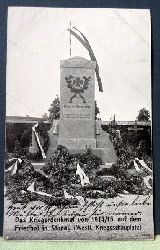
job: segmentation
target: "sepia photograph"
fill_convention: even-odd
[[[154,239],[153,204],[153,170],[152,147],[152,104],[151,93],[152,89],[151,74],[151,18],[149,9],[65,8],[21,7],[9,7],[7,23],[7,55],[6,78],[6,115],[5,158],[4,203],[4,218],[3,235],[5,239],[20,240],[143,240]]]

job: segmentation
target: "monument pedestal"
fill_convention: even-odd
[[[111,164],[116,162],[117,158],[116,153],[114,149],[113,144],[110,139],[109,136],[109,134],[102,130],[101,125],[98,120],[96,123],[98,123],[98,133],[96,136],[96,137],[93,142],[94,145],[91,148],[93,154],[102,159],[103,163],[109,163]],[[52,128],[49,135],[51,143],[50,144],[47,154],[47,159],[49,159],[52,155],[53,153],[56,149],[58,145],[64,145],[65,147],[65,141],[62,141],[58,139],[58,135],[53,135],[52,131],[54,130]],[[87,142],[90,143],[87,145],[91,145],[91,143],[90,141],[83,141],[84,145],[82,146],[82,144],[80,145],[76,144],[76,141],[73,141],[71,138],[70,145],[68,140],[68,138],[66,144],[68,149],[71,154],[84,153],[86,152],[86,147],[84,146]],[[69,148],[68,146],[69,144]]]

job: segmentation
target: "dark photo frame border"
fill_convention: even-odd
[[[160,114],[159,110],[160,106],[160,41],[160,26],[159,28],[160,20],[160,1],[156,0],[99,0],[101,1],[95,0],[37,0],[1,0],[0,3],[0,237],[3,233],[3,209],[4,199],[3,195],[4,189],[4,156],[5,134],[5,124],[6,82],[6,60],[7,50],[6,52],[7,44],[7,10],[9,6],[48,7],[52,8],[53,7],[80,8],[119,8],[142,9],[150,9],[151,13],[152,35],[152,103],[152,125],[153,147],[154,173],[154,212],[155,234],[160,234],[160,193],[159,189],[160,171],[159,165],[160,159]]]

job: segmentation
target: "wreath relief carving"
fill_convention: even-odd
[[[65,77],[66,82],[68,83],[67,86],[73,94],[70,99],[69,103],[72,103],[72,100],[77,96],[79,96],[83,101],[83,103],[86,103],[86,101],[82,94],[84,93],[84,91],[88,89],[89,83],[89,82],[91,78],[90,76],[88,77],[85,76],[81,77],[77,77],[70,75]]]

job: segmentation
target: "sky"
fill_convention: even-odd
[[[144,107],[151,111],[151,33],[150,14],[149,10],[119,9],[86,9],[27,7],[9,7],[8,14],[7,45],[6,107],[6,115],[24,116],[28,115],[30,116],[41,117],[49,108],[56,95],[60,95],[60,60],[62,60],[70,58],[70,48],[68,27],[70,22],[85,34],[91,45],[97,59],[100,70],[100,75],[103,85],[103,93],[99,92],[97,82],[95,82],[96,90],[96,100],[100,111],[100,115],[103,120],[109,120],[115,114],[117,120],[135,120],[140,109]],[[89,55],[87,51],[76,38],[72,37],[71,57],[80,56],[90,60]]]

